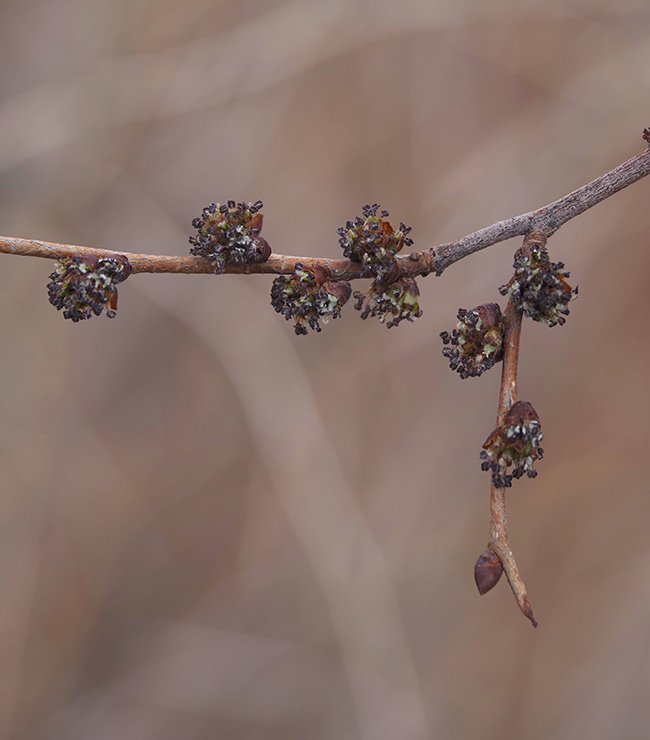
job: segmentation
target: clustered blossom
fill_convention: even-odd
[[[321,323],[326,324],[329,320],[339,318],[343,306],[350,297],[351,287],[347,281],[337,281],[330,279],[328,271],[319,266],[309,270],[301,263],[296,263],[294,271],[291,275],[282,275],[274,280],[271,291],[271,304],[276,311],[284,316],[286,320],[293,320],[296,335],[307,335],[309,326],[315,332],[321,332]]]
[[[121,283],[131,274],[132,268],[127,258],[120,255],[111,258],[79,257],[62,258],[58,260],[56,269],[49,277],[50,281],[47,286],[49,301],[57,310],[62,310],[64,318],[77,322],[90,318],[94,315],[98,316],[106,309],[106,316],[114,319],[117,309],[117,284]]]
[[[489,436],[483,445],[483,450],[480,455],[482,471],[491,471],[493,484],[498,488],[511,487],[513,478],[518,479],[525,474],[530,478],[536,477],[537,472],[533,467],[535,461],[543,457],[543,449],[539,446],[543,438],[539,417],[531,404],[523,401],[515,402],[506,415],[502,426],[496,428]]]
[[[459,309],[457,314],[458,322],[453,331],[440,333],[444,346],[441,353],[449,360],[450,368],[458,373],[462,379],[479,376],[503,358],[503,317],[498,303],[482,304],[473,310]]]
[[[361,311],[361,318],[376,317],[389,328],[396,326],[403,320],[413,321],[421,316],[422,312],[419,306],[419,290],[416,282],[411,276],[403,276],[392,282],[386,283],[375,279],[365,294],[358,291],[354,292],[355,304],[355,309]]]
[[[555,263],[551,261],[546,247],[536,243],[529,247],[522,247],[515,254],[514,266],[515,272],[510,281],[499,289],[502,295],[510,295],[517,306],[522,309],[524,314],[536,321],[544,323],[551,327],[564,324],[569,313],[568,304],[578,292],[578,288],[572,288],[566,280],[571,273],[564,271],[565,264],[561,262]]]
[[[384,277],[395,263],[395,255],[405,246],[413,245],[413,240],[407,236],[413,230],[401,222],[396,231],[388,219],[389,213],[377,204],[363,206],[362,215],[346,222],[345,226],[338,229],[339,242],[346,257],[363,265],[363,274],[367,276]]]
[[[260,235],[264,216],[259,212],[264,204],[260,201],[253,203],[237,203],[232,199],[223,204],[212,203],[203,209],[201,216],[194,219],[191,224],[197,231],[197,235],[189,238],[192,247],[189,253],[207,258],[213,264],[215,273],[219,274],[224,271],[226,264],[240,265],[267,261],[271,253],[271,249],[267,242]]]

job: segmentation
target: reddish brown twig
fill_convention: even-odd
[[[504,488],[497,488],[491,480],[490,485],[490,540],[488,546],[498,557],[519,607],[523,614],[530,620],[535,628],[538,624],[533,613],[531,603],[512,551],[509,545],[506,511],[506,493]],[[504,423],[507,412],[518,399],[518,366],[522,319],[522,313],[510,298],[504,313],[505,330],[504,349],[496,426],[501,427]],[[533,231],[524,238],[524,246],[543,245],[547,242],[543,232]]]
[[[434,272],[439,275],[449,266],[475,252],[516,236],[523,236],[535,229],[548,237],[568,221],[650,173],[650,147],[617,167],[565,196],[534,211],[498,222],[467,235],[454,242],[447,243],[397,258],[399,274],[412,276],[425,275]],[[121,252],[67,244],[60,244],[16,237],[0,237],[0,252],[11,254],[56,259],[63,257],[84,256],[110,257],[120,253],[127,256],[135,273],[174,273],[197,274],[214,272],[214,266],[207,260],[200,257],[155,255]],[[224,272],[236,274],[287,274],[292,273],[297,262],[303,263],[307,270],[321,264],[337,279],[350,280],[361,277],[361,265],[345,259],[311,258],[272,254],[268,261],[261,264],[241,265],[226,265]]]

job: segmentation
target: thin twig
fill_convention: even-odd
[[[449,266],[473,253],[516,236],[523,236],[533,230],[539,231],[548,237],[568,221],[650,173],[650,147],[633,157],[612,170],[559,199],[536,210],[498,222],[467,235],[456,241],[397,258],[400,274],[413,276],[424,275],[434,272],[439,275]],[[66,244],[53,243],[30,239],[0,236],[0,252],[4,253],[53,259],[76,256],[110,257],[120,254],[127,256],[135,273],[175,273],[198,274],[215,272],[209,261],[201,257],[154,255],[123,252]],[[308,268],[318,265],[325,267],[338,279],[352,280],[361,277],[361,265],[346,259],[313,258],[272,254],[267,262],[260,264],[242,265],[225,265],[225,272],[236,274],[290,274],[298,261]]]
[[[538,624],[533,613],[531,603],[526,590],[525,584],[519,572],[514,555],[509,545],[506,510],[506,489],[495,487],[491,479],[490,484],[490,541],[488,546],[498,557],[519,607],[523,614],[530,620],[535,628]],[[522,313],[510,298],[504,313],[505,331],[504,348],[496,427],[503,426],[507,412],[518,399],[518,366],[522,319]],[[546,237],[541,231],[533,231],[524,238],[524,246],[545,245]]]
[[[441,245],[435,248],[434,268],[439,275],[450,265],[475,252],[510,238],[518,236],[523,236],[534,229],[549,237],[565,223],[635,182],[650,174],[650,147],[645,151],[629,159],[610,171],[555,201],[531,212],[498,222],[466,236],[454,242]]]

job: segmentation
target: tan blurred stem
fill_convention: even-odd
[[[424,275],[434,272],[439,275],[449,266],[475,252],[511,238],[526,235],[535,229],[548,237],[567,222],[650,173],[650,147],[624,162],[617,167],[565,196],[534,211],[501,221],[467,235],[456,241],[397,258],[400,274],[413,276]],[[110,257],[120,253],[127,256],[135,273],[181,273],[190,274],[211,273],[215,270],[208,260],[199,257],[154,255],[114,251],[74,245],[53,243],[24,238],[0,236],[0,252],[11,254],[56,259],[63,257],[84,256]],[[325,267],[338,279],[352,280],[361,277],[361,265],[344,259],[312,258],[272,254],[266,263],[240,266],[226,264],[225,273],[243,274],[263,273],[270,274],[288,274],[294,271],[296,262],[301,262],[308,268],[317,265]]]
[[[498,488],[490,481],[490,540],[488,547],[498,556],[518,605],[523,614],[530,620],[535,628],[538,624],[535,618],[525,585],[520,573],[513,553],[509,545],[506,509],[506,489]],[[509,408],[518,400],[518,371],[519,353],[522,322],[522,313],[510,298],[504,313],[505,325],[505,338],[496,427],[502,426]],[[546,237],[542,232],[533,231],[524,238],[524,246],[532,247],[534,243],[543,246],[546,242]]]

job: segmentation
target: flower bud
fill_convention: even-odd
[[[363,206],[362,216],[358,216],[353,220],[347,222],[345,226],[338,229],[339,242],[346,257],[363,265],[363,275],[385,278],[387,272],[395,262],[395,256],[403,247],[412,245],[413,241],[407,235],[413,230],[401,222],[396,231],[388,219],[389,213],[377,204]]]
[[[539,446],[543,438],[539,417],[531,404],[524,401],[515,402],[506,415],[502,426],[496,428],[489,436],[483,445],[483,450],[480,454],[482,471],[491,471],[493,484],[498,488],[506,488],[512,486],[512,480],[526,475],[530,478],[536,477],[537,472],[533,467],[535,461],[543,458],[543,449]]]
[[[355,302],[355,309],[361,311],[361,318],[365,320],[369,316],[376,317],[389,328],[396,326],[403,320],[413,321],[422,315],[419,305],[419,290],[416,282],[411,276],[402,276],[393,282],[387,283],[375,279],[365,294],[358,291],[354,292]]]
[[[286,320],[294,320],[295,333],[299,335],[308,333],[308,327],[317,332],[321,331],[320,323],[326,324],[331,319],[339,318],[343,306],[350,297],[351,287],[348,282],[331,280],[328,270],[318,264],[311,269],[306,268],[302,263],[296,263],[294,273],[290,275],[282,275],[274,280],[271,291],[271,303],[276,311],[284,316]]]
[[[98,258],[93,256],[64,258],[58,260],[56,270],[49,277],[50,281],[47,286],[49,301],[57,310],[62,310],[64,318],[77,322],[89,318],[93,315],[99,316],[105,308],[107,317],[114,318],[117,310],[117,285],[125,280],[133,271],[127,258],[121,254],[108,258]]]
[[[190,253],[208,259],[214,267],[214,271],[218,274],[223,272],[226,264],[246,264],[266,262],[271,254],[271,249],[266,240],[259,236],[262,228],[263,216],[260,212],[263,205],[261,201],[250,203],[229,200],[225,204],[213,203],[203,209],[201,216],[194,219],[191,224],[197,231],[196,236],[190,236],[189,241],[192,246]]]
[[[322,286],[323,290],[337,299],[341,307],[349,300],[352,290],[350,283],[346,281],[337,281],[328,279],[324,281]]]
[[[480,595],[484,595],[494,587],[498,582],[503,572],[503,567],[499,558],[493,550],[487,548],[479,557],[476,562],[474,568],[474,573],[475,581]]]
[[[458,322],[452,332],[442,332],[440,335],[445,346],[442,350],[442,354],[449,359],[450,368],[458,373],[462,379],[479,376],[503,358],[503,317],[498,303],[482,304],[473,310],[459,309],[457,316]]]
[[[566,280],[571,274],[564,270],[565,265],[561,262],[555,263],[551,261],[546,247],[538,242],[533,241],[516,251],[513,265],[515,272],[510,281],[499,289],[502,295],[510,295],[515,304],[521,309],[526,316],[536,321],[545,323],[550,327],[564,324],[569,313],[568,303],[578,294],[578,288],[572,288]]]

